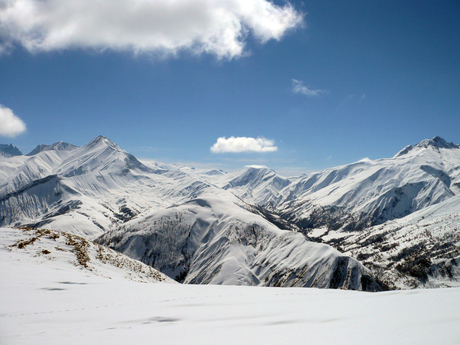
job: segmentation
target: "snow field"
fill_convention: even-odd
[[[53,260],[21,250],[8,250],[5,245],[0,250],[0,343],[8,345],[21,344],[218,344],[334,344],[457,344],[460,337],[460,317],[458,313],[460,302],[460,288],[369,293],[352,291],[299,288],[273,288],[208,285],[184,285],[163,283],[142,283],[129,280],[115,269],[100,275],[71,263],[62,256]]]

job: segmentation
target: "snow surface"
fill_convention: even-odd
[[[26,344],[186,344],[278,344],[282,343],[335,344],[457,344],[460,337],[460,317],[458,313],[460,288],[369,293],[352,291],[294,288],[271,288],[232,286],[170,284],[159,282],[142,283],[126,279],[125,275],[113,270],[98,275],[87,269],[71,264],[65,256],[56,256],[54,260],[15,248],[10,250],[5,247],[14,242],[12,233],[2,239],[0,250],[0,343],[5,345]],[[34,246],[54,243],[49,239]]]

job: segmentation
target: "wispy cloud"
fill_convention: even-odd
[[[278,150],[277,146],[275,146],[275,142],[271,140],[261,137],[256,138],[246,137],[233,137],[233,136],[229,138],[223,137],[218,138],[216,143],[210,148],[211,152],[216,153],[225,153],[258,152],[273,152]]]
[[[304,85],[303,81],[295,80],[297,79],[292,79],[292,92],[296,94],[301,94],[305,95],[309,97],[317,97],[323,94],[328,94],[329,92],[330,91],[318,89],[312,89]]]
[[[10,108],[5,107],[0,104],[0,135],[8,137],[15,137],[20,134],[26,131],[26,126],[24,122],[17,116],[13,112]]]
[[[359,95],[353,94],[349,95],[344,98],[345,101],[350,102],[360,103],[361,102],[365,99],[366,95],[364,94]]]
[[[17,44],[21,45],[31,52],[48,51],[79,48],[100,50],[109,49],[120,51],[132,51],[136,53],[154,53],[167,56],[174,55],[185,49],[196,54],[209,53],[221,58],[231,59],[243,55],[247,39],[249,34],[262,43],[272,39],[279,40],[289,30],[303,25],[303,14],[295,10],[291,4],[287,2],[282,6],[275,5],[271,0],[182,0],[178,1],[162,0],[63,0],[0,0],[0,52]]]

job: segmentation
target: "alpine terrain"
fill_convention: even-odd
[[[284,178],[265,167],[250,167],[245,170],[215,178],[215,184],[276,214],[279,219],[292,223],[308,238],[331,245],[364,263],[383,282],[391,288],[457,286],[459,281],[460,245],[459,217],[460,213],[460,146],[438,137],[405,147],[392,158],[373,160],[366,159],[355,163],[293,178]]]
[[[137,159],[102,135],[81,147],[61,142],[50,145],[40,145],[26,156],[4,145],[0,159],[0,226],[60,231],[94,241],[144,263],[180,282],[196,284],[213,284],[337,288],[372,291],[402,288],[460,286],[460,237],[458,227],[460,199],[460,147],[437,137],[403,149],[393,157],[374,161],[366,159],[355,163],[297,177],[284,177],[264,166],[249,166],[240,171],[229,173],[217,170],[202,170]]]

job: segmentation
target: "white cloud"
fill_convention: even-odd
[[[20,118],[15,115],[12,110],[0,104],[0,135],[8,137],[14,137],[22,133],[26,130],[26,126],[24,122]]]
[[[309,97],[317,97],[321,95],[322,94],[327,94],[330,92],[326,90],[315,89],[311,89],[304,85],[303,82],[295,79],[292,79],[292,92],[295,93],[303,94]]]
[[[219,58],[233,58],[243,55],[246,37],[250,34],[263,43],[271,39],[279,40],[289,30],[303,25],[303,15],[297,11],[288,2],[283,6],[278,6],[267,0],[81,0],[0,0],[0,52],[15,44],[19,44],[32,52],[59,50],[73,48],[87,48],[99,50],[109,49],[139,53],[154,53],[167,56],[176,54],[183,49],[197,54],[206,53],[214,54]]]
[[[233,137],[233,136],[229,138],[222,137],[218,138],[216,143],[210,148],[211,152],[216,153],[220,153],[229,152],[233,153],[248,152],[273,152],[279,150],[275,145],[274,141],[261,137],[256,138],[246,137]]]

